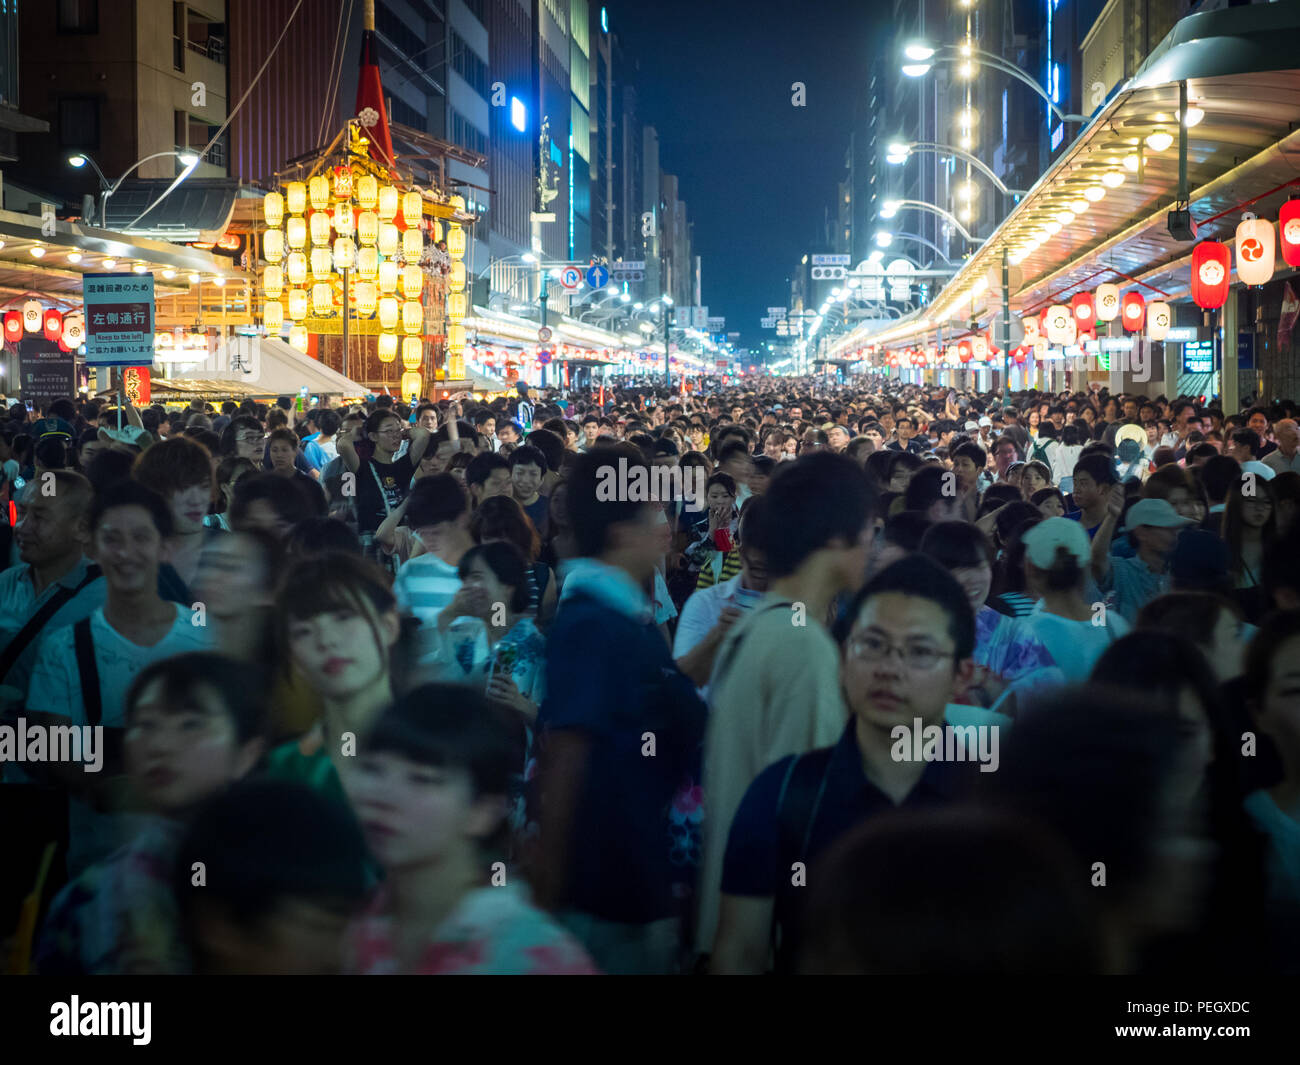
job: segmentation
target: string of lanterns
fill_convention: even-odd
[[[4,339],[11,343],[18,343],[30,334],[41,334],[46,340],[57,342],[61,350],[66,353],[76,350],[85,342],[85,322],[83,312],[75,311],[67,314],[53,307],[46,308],[39,300],[32,299],[24,302],[20,309],[6,311],[3,316],[3,327]]]

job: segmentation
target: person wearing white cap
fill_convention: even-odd
[[[1127,622],[1135,622],[1139,611],[1143,605],[1169,590],[1168,562],[1180,531],[1191,523],[1190,519],[1179,514],[1167,500],[1155,498],[1140,499],[1129,508],[1124,529],[1128,533],[1137,557],[1123,558],[1109,554],[1120,516],[1124,513],[1125,491],[1121,484],[1111,488],[1107,501],[1106,515],[1093,538],[1091,551],[1092,573],[1102,593],[1114,592],[1115,608]]]

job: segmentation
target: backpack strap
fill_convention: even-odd
[[[80,679],[83,702],[86,712],[87,723],[92,726],[98,726],[102,719],[102,698],[91,630],[91,618],[87,617],[79,621],[73,626],[74,648]]]
[[[54,614],[92,582],[101,576],[99,565],[90,565],[83,579],[74,587],[63,586],[57,589],[42,606],[13,637],[0,655],[0,681],[6,676],[19,658]]]
[[[789,869],[795,861],[807,862],[812,833],[828,782],[830,765],[835,746],[817,749],[794,758],[785,776],[778,799],[777,814],[778,874],[780,878],[774,900],[771,940],[774,954],[778,960],[778,970],[784,969],[781,932],[783,921],[788,922],[793,913]]]

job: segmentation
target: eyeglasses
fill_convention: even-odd
[[[242,444],[254,444],[261,443],[264,438],[262,435],[249,433],[250,434],[240,434],[235,437],[236,442]]]
[[[897,647],[878,636],[867,634],[851,641],[848,646],[850,656],[864,662],[877,662],[897,652],[902,667],[911,672],[926,672],[935,668],[941,662],[955,657],[953,652],[944,653],[933,648],[921,646]]]

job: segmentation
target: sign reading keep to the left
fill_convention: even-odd
[[[154,279],[151,274],[89,274],[83,274],[83,295],[86,329],[86,366],[91,367],[152,367],[154,359],[155,310]]]

